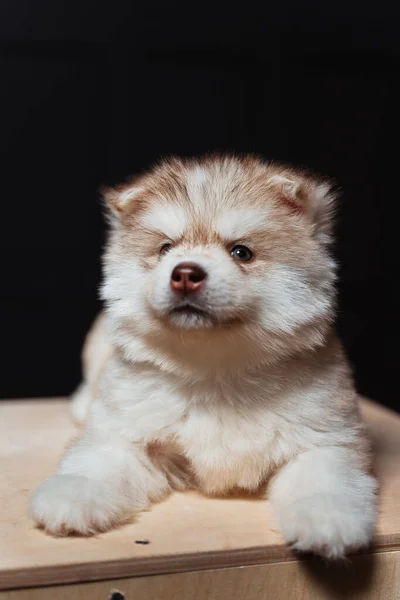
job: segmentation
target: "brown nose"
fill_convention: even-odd
[[[205,271],[198,265],[194,263],[184,262],[177,265],[174,269],[171,275],[171,279],[170,283],[173,290],[185,293],[189,293],[200,289],[207,275]]]

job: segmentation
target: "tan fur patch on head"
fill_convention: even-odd
[[[319,221],[325,225],[329,218],[331,200],[327,186],[308,174],[283,166],[265,163],[256,157],[209,156],[201,159],[184,160],[173,158],[158,165],[150,172],[135,179],[111,194],[113,203],[122,206],[122,242],[127,250],[141,255],[147,262],[157,256],[163,243],[194,245],[222,244],[227,246],[236,242],[252,244],[256,253],[266,260],[280,260],[293,265],[311,252],[310,243],[318,229]]]

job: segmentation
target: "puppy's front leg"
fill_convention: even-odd
[[[71,533],[86,535],[105,530],[129,517],[132,513],[142,510],[148,506],[150,501],[162,497],[170,488],[165,474],[154,466],[147,454],[144,447],[117,436],[101,432],[89,431],[70,450],[64,458],[57,473],[38,488],[31,499],[30,513],[34,520],[48,532],[55,535],[64,535]]]
[[[331,558],[341,558],[349,551],[368,545],[373,535],[375,526],[375,499],[376,483],[373,477],[362,470],[358,456],[353,450],[336,447],[328,447],[307,451],[288,462],[275,477],[271,485],[270,498],[280,527],[287,540],[296,550],[313,552]]]

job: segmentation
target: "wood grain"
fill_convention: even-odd
[[[301,561],[225,569],[213,569],[205,571],[124,579],[92,583],[55,586],[37,589],[16,590],[0,592],[0,600],[109,600],[114,592],[119,592],[127,600],[287,600],[291,598],[298,600],[400,600],[400,551],[354,557],[351,565],[326,567],[319,561]]]
[[[76,538],[54,539],[35,529],[26,515],[29,493],[41,481],[52,474],[66,444],[75,432],[69,418],[66,400],[28,401],[2,402],[0,408],[0,589],[89,581],[143,575],[169,573],[245,565],[275,563],[293,558],[276,529],[268,503],[254,499],[206,499],[195,493],[176,494],[137,517],[136,522],[111,532],[88,539]],[[372,552],[400,550],[400,416],[365,400],[362,410],[369,424],[376,448],[376,470],[381,484],[379,528]],[[150,539],[149,545],[137,545],[134,540]]]

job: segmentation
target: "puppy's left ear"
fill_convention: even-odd
[[[276,190],[278,194],[278,199],[286,205],[289,210],[311,220],[314,225],[315,234],[322,243],[330,243],[333,227],[337,197],[333,191],[333,186],[327,182],[319,182],[315,180],[307,178],[293,180],[279,175],[275,175],[270,178],[269,182]]]
[[[108,212],[109,221],[111,225],[117,225],[128,215],[134,213],[138,208],[144,192],[143,188],[132,183],[117,187],[118,188],[105,187],[101,189],[101,193]]]

